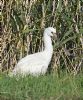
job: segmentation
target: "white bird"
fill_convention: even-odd
[[[16,75],[22,75],[22,76],[30,74],[30,75],[37,76],[42,74],[43,75],[46,73],[47,69],[52,57],[53,52],[53,48],[51,38],[52,35],[53,37],[53,33],[56,33],[56,29],[53,28],[53,27],[49,27],[45,29],[44,34],[44,48],[45,46],[44,51],[36,53],[29,55],[28,55],[20,60],[15,67],[11,73],[13,76]],[[56,34],[55,35],[56,37]]]

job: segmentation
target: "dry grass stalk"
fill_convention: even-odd
[[[82,23],[83,19],[80,9],[82,4],[82,1],[78,1],[78,0],[74,2],[73,0],[70,2],[67,0],[50,0],[46,1],[32,0],[12,0],[6,1],[8,0],[2,0],[4,1],[0,2],[1,7],[1,11],[2,29],[2,37],[0,37],[0,50],[1,54],[0,55],[2,59],[1,66],[0,64],[0,69],[7,70],[10,68],[11,69],[14,67],[18,60],[25,56],[25,55],[43,50],[43,45],[42,32],[45,27],[52,26],[57,28],[57,34],[59,31],[58,38],[58,42],[56,43],[56,41],[54,40],[54,54],[51,66],[54,69],[52,70],[65,69],[69,72],[73,71],[76,73],[78,73],[81,69],[83,59],[83,36],[82,34],[83,32],[81,28],[83,27]],[[69,56],[66,51],[67,50],[68,50],[70,54]],[[56,44],[57,44],[57,46],[55,46]]]

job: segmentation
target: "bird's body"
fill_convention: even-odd
[[[39,75],[41,72],[41,74],[45,74],[47,70],[50,60],[50,58],[47,59],[48,55],[48,53],[44,51],[44,52],[37,53],[29,55],[21,59],[14,69],[13,72],[16,76],[16,74],[21,74],[26,75],[27,74],[31,74],[35,76],[35,75]],[[51,54],[50,57],[52,56]]]
[[[29,55],[28,55],[20,60],[17,64],[12,72],[12,75],[23,74],[21,75],[26,75],[30,74],[34,76],[42,74],[45,74],[47,70],[49,64],[51,60],[53,52],[53,48],[51,38],[50,34],[51,35],[52,35],[51,31],[56,32],[56,30],[54,28],[50,27],[48,28],[44,31],[44,44],[45,48],[44,51]],[[48,34],[49,32],[49,36]]]

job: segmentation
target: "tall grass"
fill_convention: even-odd
[[[76,74],[81,71],[82,71],[83,63],[83,9],[82,11],[83,5],[83,1],[81,0],[70,0],[72,1],[66,0],[21,0],[2,0],[0,6],[1,4],[1,14],[0,16],[2,29],[1,27],[1,40],[0,38],[1,46],[1,55],[0,53],[1,59],[1,63],[0,70],[3,71],[8,71],[9,69],[12,70],[18,60],[25,56],[27,54],[29,54],[37,52],[42,50],[43,48],[43,44],[42,33],[45,27],[47,27],[51,26],[56,27],[57,31],[57,34],[58,38],[56,43],[55,39],[53,42],[54,48],[54,53],[52,61],[49,67],[53,70],[50,71],[55,73],[55,72],[59,73],[61,69],[62,70],[66,69],[67,72],[72,72],[75,74]]]

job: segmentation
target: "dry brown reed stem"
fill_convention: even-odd
[[[0,51],[1,51],[0,55],[2,59],[2,61],[0,67],[1,70],[6,70],[10,69],[12,70],[15,65],[18,61],[18,60],[27,55],[33,53],[37,52],[42,51],[44,47],[43,45],[43,41],[42,34],[45,27],[51,26],[56,27],[58,35],[58,41],[53,40],[54,51],[54,55],[51,63],[49,67],[51,67],[54,71],[54,73],[58,71],[55,70],[60,70],[64,69],[68,71],[69,72],[73,71],[73,72],[77,73],[80,71],[81,71],[83,64],[82,65],[83,57],[83,33],[82,29],[83,25],[82,26],[83,20],[82,13],[80,10],[83,2],[79,0],[74,1],[72,0],[71,1],[71,2],[68,0],[47,0],[49,1],[43,0],[2,0],[1,5],[1,14],[2,30],[2,37],[0,37]],[[66,50],[69,52],[69,56],[68,54],[66,51]]]

